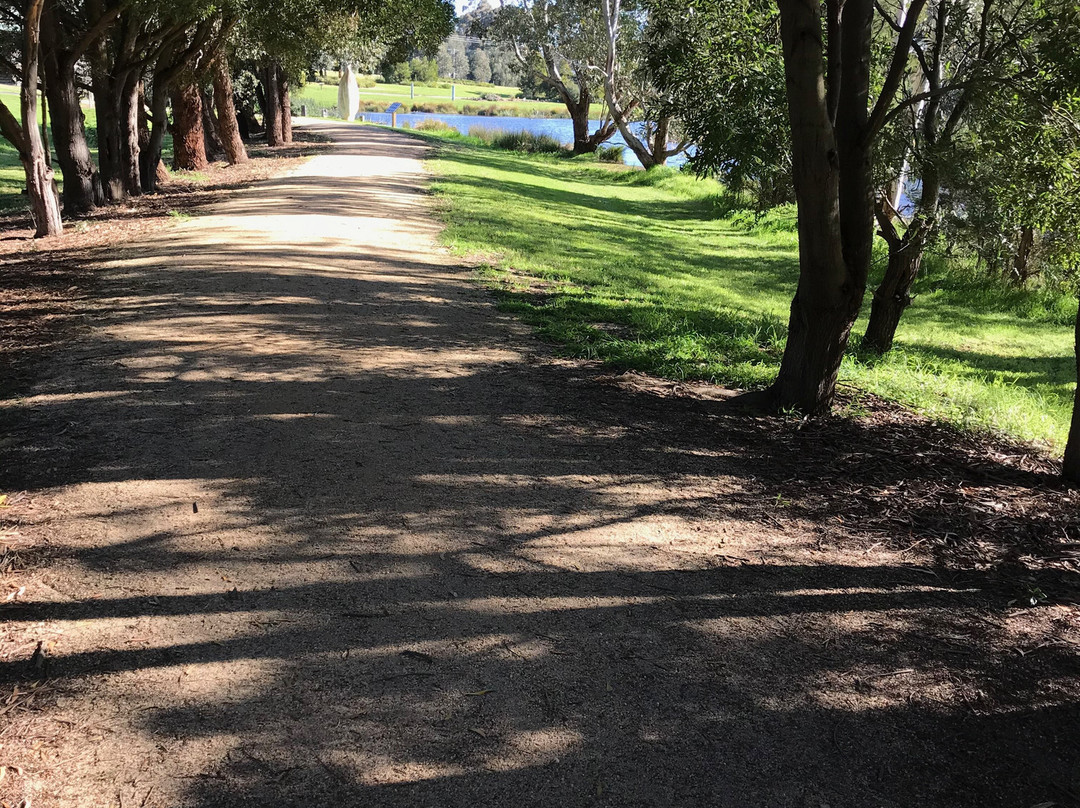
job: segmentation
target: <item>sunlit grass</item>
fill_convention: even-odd
[[[793,209],[782,209],[757,222],[751,214],[729,215],[721,186],[665,170],[649,173],[554,157],[528,156],[484,148],[461,138],[449,138],[432,164],[447,226],[443,237],[453,249],[486,259],[482,275],[497,290],[504,307],[519,314],[566,353],[678,379],[701,379],[742,387],[765,386],[775,374],[786,337],[787,316],[797,277],[797,248]],[[1053,295],[1004,289],[979,278],[946,273],[932,261],[916,289],[917,299],[901,326],[896,349],[886,359],[858,358],[858,338],[842,367],[842,380],[848,384],[904,403],[930,416],[975,429],[987,429],[1060,446],[1066,437],[1075,376],[1070,319],[1076,303]],[[853,332],[858,336],[865,325],[865,313]]]

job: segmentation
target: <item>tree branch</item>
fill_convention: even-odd
[[[85,33],[67,57],[67,67],[73,67],[81,59],[86,52],[99,38],[105,34],[124,10],[130,5],[133,0],[123,0],[119,4],[103,14]]]
[[[863,137],[867,140],[872,139],[887,122],[889,109],[902,80],[908,63],[908,57],[917,24],[927,0],[912,0],[901,29],[894,45],[893,56],[880,93],[869,118]]]

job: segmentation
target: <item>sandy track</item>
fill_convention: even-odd
[[[925,635],[968,630],[980,604],[967,587],[929,578],[897,554],[844,552],[781,511],[762,517],[754,463],[706,402],[676,401],[603,384],[590,369],[553,361],[439,248],[424,192],[423,145],[385,130],[325,126],[339,144],[291,176],[264,182],[204,215],[181,222],[157,243],[131,246],[111,262],[97,327],[88,340],[65,353],[31,395],[6,407],[21,443],[22,479],[50,503],[37,529],[49,535],[57,558],[25,603],[7,611],[26,648],[43,641],[55,696],[1,751],[26,769],[18,784],[39,806],[758,806],[937,806],[1033,804],[1077,775],[1039,712],[1062,706],[979,713],[963,701],[1003,664],[975,641],[962,664],[921,642]],[[1,669],[8,683],[33,674],[15,658]]]

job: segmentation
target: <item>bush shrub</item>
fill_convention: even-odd
[[[438,119],[425,119],[414,126],[415,130],[443,134],[457,133],[456,129],[448,124]]]
[[[625,147],[618,145],[611,145],[609,146],[600,146],[597,150],[596,154],[598,162],[613,163],[623,163]]]
[[[458,108],[453,103],[447,102],[417,102],[412,105],[411,111],[417,113],[442,114],[460,114]]]
[[[566,154],[569,150],[562,143],[552,136],[524,131],[513,132],[501,129],[491,129],[484,126],[474,125],[467,130],[469,136],[495,148],[530,153]]]
[[[525,131],[503,133],[493,139],[493,145],[497,148],[519,151],[527,153],[542,153],[561,154],[567,152],[567,148],[557,139],[549,135],[532,133]]]

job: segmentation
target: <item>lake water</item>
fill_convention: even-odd
[[[426,120],[440,120],[463,134],[467,134],[471,126],[478,126],[492,130],[500,130],[512,132],[523,131],[547,135],[556,138],[565,145],[573,145],[573,125],[570,119],[479,116],[421,113],[399,113],[396,118],[399,126],[406,124],[413,127]],[[632,151],[625,147],[625,139],[617,132],[605,145],[624,145],[624,162],[629,165],[640,165]],[[389,113],[365,113],[358,114],[359,119],[370,122],[389,125],[392,117]],[[680,155],[668,159],[667,164],[676,167],[685,163],[685,155]],[[595,130],[599,125],[599,121],[590,121],[590,130]],[[641,125],[633,123],[633,129]]]

